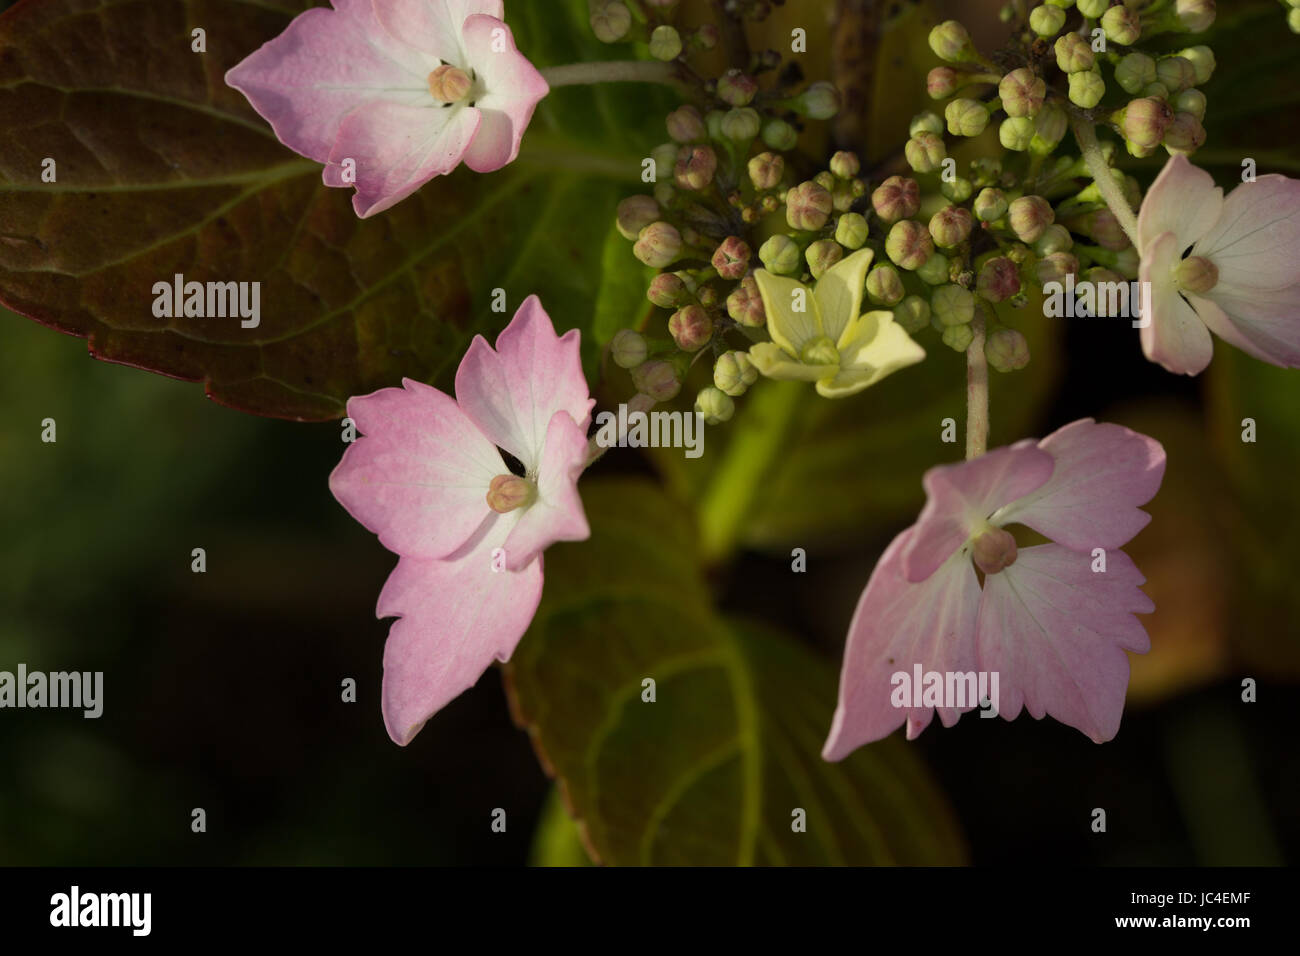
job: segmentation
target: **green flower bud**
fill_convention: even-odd
[[[1002,149],[1008,149],[1015,153],[1022,153],[1029,148],[1034,139],[1034,121],[1025,116],[1014,116],[1002,121],[1002,125],[998,127],[998,139],[1002,144]]]
[[[1055,41],[1054,48],[1058,65],[1065,73],[1073,73],[1091,70],[1095,62],[1095,56],[1087,40],[1075,33],[1070,32],[1063,35]]]
[[[763,142],[770,148],[779,152],[789,151],[797,145],[798,133],[788,122],[780,119],[773,119],[765,123],[762,132]]]
[[[914,179],[892,176],[884,181],[872,194],[871,200],[874,211],[885,223],[890,224],[916,215],[920,205],[919,184]]]
[[[965,352],[970,346],[974,336],[973,331],[969,325],[945,326],[942,335],[943,343],[957,352]]]
[[[1137,13],[1124,6],[1116,6],[1108,9],[1101,18],[1101,25],[1109,41],[1122,46],[1130,46],[1137,42],[1141,35],[1141,19]]]
[[[702,145],[680,147],[674,169],[674,180],[681,189],[695,191],[703,190],[712,183],[717,169],[717,155],[711,147]]]
[[[986,300],[996,303],[1005,301],[1021,291],[1021,283],[1018,266],[1009,258],[1000,256],[988,260],[980,270],[977,282],[977,291]]]
[[[955,20],[948,20],[934,27],[929,34],[929,45],[937,57],[947,62],[967,62],[975,57],[975,50],[970,35],[964,26]]]
[[[854,153],[842,150],[837,152],[831,157],[829,168],[832,174],[842,180],[850,180],[860,172],[861,167],[860,158]]]
[[[1102,99],[1105,93],[1105,83],[1098,69],[1070,74],[1068,78],[1069,98],[1072,103],[1084,109],[1090,109],[1096,106]]]
[[[724,115],[721,128],[724,137],[731,141],[744,144],[748,143],[758,136],[761,128],[761,120],[757,111],[751,108],[739,108],[731,110]]]
[[[1051,153],[1064,138],[1068,130],[1069,121],[1064,109],[1054,104],[1044,106],[1036,118],[1034,135],[1029,148],[1033,151],[1045,155]]]
[[[1064,252],[1070,250],[1073,246],[1073,240],[1068,229],[1058,223],[1054,223],[1045,230],[1043,234],[1033,245],[1034,251],[1041,256],[1047,256],[1057,252]]]
[[[686,105],[675,110],[668,115],[666,123],[668,133],[672,139],[679,143],[689,143],[702,140],[707,136],[707,130],[703,118],[698,110],[694,106]]]
[[[617,210],[616,227],[622,236],[630,241],[635,241],[644,227],[659,219],[661,212],[659,205],[652,197],[640,195],[626,198],[619,203]]]
[[[826,225],[833,207],[832,195],[823,187],[814,181],[807,181],[789,190],[786,195],[787,219],[789,225],[793,230],[818,232]]]
[[[1004,373],[1023,368],[1028,364],[1030,357],[1027,341],[1021,332],[1007,328],[1001,328],[988,336],[985,345],[985,354],[989,363],[996,371]]]
[[[711,425],[716,425],[730,420],[734,414],[735,404],[732,398],[716,387],[707,387],[698,393],[695,403],[695,411],[703,416],[706,424]]]
[[[692,294],[681,278],[673,274],[665,273],[656,276],[652,281],[647,292],[647,298],[656,306],[667,309],[675,309],[687,303],[690,299]]]
[[[1203,123],[1207,105],[1206,96],[1200,90],[1193,89],[1180,92],[1173,100],[1173,107],[1176,112],[1190,113]]]
[[[814,279],[819,279],[826,271],[837,263],[843,258],[844,252],[843,248],[833,240],[823,239],[811,243],[804,254],[811,274]]]
[[[1012,71],[1003,77],[999,85],[999,93],[1004,111],[1011,117],[1034,117],[1042,107],[1046,93],[1046,82],[1029,68],[1020,68]]]
[[[1109,6],[1110,0],[1077,0],[1077,6],[1081,15],[1091,19],[1096,19],[1104,14]]]
[[[1048,38],[1055,37],[1064,25],[1067,18],[1066,12],[1059,7],[1047,5],[1037,7],[1030,12],[1029,24],[1032,30],[1041,37]]]
[[[958,177],[950,181],[941,181],[940,190],[942,195],[954,204],[963,204],[971,197],[973,190],[971,181],[963,177]]]
[[[1173,112],[1164,100],[1149,97],[1132,100],[1123,110],[1122,127],[1125,138],[1140,149],[1153,149],[1161,143],[1167,130],[1173,119]]]
[[[655,28],[651,35],[649,43],[649,52],[653,58],[663,61],[670,61],[675,59],[681,54],[683,47],[680,35],[676,29],[669,25],[662,25]]]
[[[983,188],[997,185],[1002,175],[1002,165],[999,159],[992,157],[979,157],[971,161],[970,165],[975,185]]]
[[[610,344],[610,353],[613,360],[619,367],[626,369],[634,368],[644,362],[648,353],[648,346],[643,336],[631,329],[623,329],[615,334]]]
[[[1183,28],[1188,32],[1197,33],[1205,31],[1214,23],[1216,16],[1216,5],[1215,0],[1177,0],[1175,7],[1176,15]]]
[[[780,156],[771,152],[764,152],[750,159],[747,165],[747,169],[751,182],[757,190],[765,190],[774,188],[779,185],[784,172],[784,159]]]
[[[1148,55],[1137,52],[1132,52],[1123,57],[1115,67],[1115,79],[1126,92],[1132,95],[1136,95],[1149,85],[1156,82],[1157,74],[1156,61]]]
[[[923,297],[912,295],[906,297],[894,310],[894,320],[910,334],[915,334],[923,329],[930,323],[931,315],[930,305]]]
[[[1178,55],[1190,61],[1194,68],[1196,79],[1196,85],[1202,85],[1210,80],[1217,66],[1216,58],[1210,47],[1203,45],[1199,45],[1182,50]]]
[[[944,120],[937,114],[931,111],[925,111],[918,114],[912,119],[909,129],[909,136],[915,136],[922,132],[926,132],[940,135],[944,132],[945,126]]]
[[[713,378],[715,387],[727,395],[733,397],[740,397],[756,381],[759,374],[747,352],[729,351],[720,356],[715,366]]]
[[[1041,238],[1047,227],[1055,221],[1055,215],[1051,205],[1045,198],[1030,195],[1019,198],[1012,202],[1009,208],[1009,223],[1012,230],[1022,242],[1032,243]]]
[[[893,225],[886,239],[886,254],[891,261],[902,268],[909,270],[915,270],[925,263],[934,252],[933,241],[928,230],[915,220],[903,220]]]
[[[798,244],[784,234],[777,234],[766,240],[759,250],[759,257],[767,270],[778,275],[789,275],[795,273],[801,266],[802,254]]]
[[[639,261],[653,268],[665,268],[678,258],[683,245],[682,238],[677,229],[668,223],[660,221],[651,224],[642,229],[634,246],[634,254]]]
[[[989,122],[990,114],[988,108],[980,101],[964,98],[958,98],[949,102],[944,110],[949,132],[953,135],[968,137],[976,136],[983,132]]]
[[[1157,81],[1167,89],[1171,94],[1194,87],[1197,82],[1196,70],[1191,61],[1181,56],[1168,56],[1160,59],[1157,64]]]
[[[1163,143],[1170,152],[1191,153],[1203,146],[1207,137],[1206,131],[1200,120],[1194,114],[1183,112],[1176,112],[1172,121],[1166,132]]]
[[[947,249],[953,248],[969,238],[974,225],[974,219],[970,211],[962,207],[950,205],[936,213],[929,222],[929,230],[936,246]]]
[[[615,43],[625,38],[631,28],[632,16],[626,5],[620,0],[608,0],[594,7],[590,16],[590,24],[598,40],[604,43]]]
[[[887,306],[893,306],[901,302],[905,294],[905,290],[901,277],[895,268],[888,264],[882,264],[874,267],[868,275],[866,282],[866,290],[871,302]]]
[[[726,112],[719,110],[711,110],[704,116],[707,132],[709,138],[715,141],[720,141],[725,138],[722,131],[722,122]]]
[[[839,111],[841,102],[839,92],[833,84],[821,81],[810,85],[797,100],[795,106],[796,111],[814,120],[825,120],[834,117]]]
[[[927,92],[932,99],[945,99],[953,94],[960,84],[960,75],[950,67],[941,67],[933,68],[927,75]]]
[[[1040,285],[1045,286],[1050,282],[1064,282],[1067,275],[1078,274],[1079,266],[1078,259],[1069,252],[1060,251],[1050,253],[1038,261],[1035,266],[1036,277]]]
[[[663,207],[671,206],[676,199],[677,193],[675,186],[668,182],[660,182],[655,184],[654,191],[654,199]]]
[[[711,340],[713,332],[713,323],[707,311],[699,305],[689,305],[675,312],[669,321],[669,331],[679,348],[687,352],[696,352]]]
[[[823,171],[814,176],[813,181],[829,192],[834,190],[837,185],[836,179],[833,174],[828,171]]]
[[[755,278],[751,275],[745,277],[727,297],[726,306],[728,315],[740,325],[752,328],[762,327],[766,321],[765,309]]]
[[[850,250],[860,249],[865,243],[869,233],[869,227],[866,218],[860,214],[851,212],[840,216],[837,224],[835,238],[836,242]]]
[[[919,173],[927,173],[935,171],[947,157],[944,141],[937,134],[923,133],[909,139],[905,146],[906,159],[913,170]]]
[[[979,193],[973,205],[974,213],[981,221],[992,222],[1000,219],[1007,214],[1009,204],[1002,190],[995,188],[985,188]]]
[[[955,284],[949,284],[940,287],[932,293],[930,301],[932,315],[944,326],[966,325],[973,320],[975,313],[975,297],[967,290]]]
[[[1181,261],[1175,271],[1175,281],[1179,288],[1194,294],[1203,294],[1212,290],[1217,286],[1219,279],[1219,270],[1215,264],[1204,257],[1193,256]]]
[[[951,281],[950,272],[951,265],[949,259],[941,253],[935,253],[928,258],[926,262],[914,272],[926,285],[936,286],[945,284]]]
[[[716,89],[718,97],[724,102],[733,107],[744,107],[750,105],[758,90],[758,86],[755,80],[738,69],[730,69],[718,79]]]
[[[656,179],[661,180],[670,177],[673,173],[680,149],[676,143],[668,143],[655,147],[651,152],[651,157],[655,165]]]
[[[680,392],[681,384],[674,366],[669,362],[661,360],[650,360],[636,367],[631,372],[634,385],[639,392],[659,402],[669,401]]]

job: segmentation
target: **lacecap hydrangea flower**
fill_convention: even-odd
[[[1145,580],[1121,548],[1150,520],[1138,507],[1153,498],[1163,478],[1166,457],[1159,442],[1120,426],[1083,419],[1037,442],[1027,440],[961,463],[933,468],[923,477],[928,500],[917,522],[897,536],[880,559],[861,597],[849,629],[837,707],[823,757],[838,761],[863,744],[883,738],[905,722],[908,739],[918,736],[937,712],[946,727],[972,707],[894,706],[892,676],[900,672],[998,673],[1000,688],[999,714],[1011,721],[1025,708],[1037,720],[1048,714],[1102,743],[1118,731],[1129,677],[1128,651],[1146,653],[1150,642],[1136,615],[1155,608],[1139,587]],[[1008,525],[1024,524],[1052,542],[1019,549]]]
[[[366,218],[389,208],[435,177],[452,171],[462,162],[477,172],[493,172],[514,160],[537,103],[550,91],[544,78],[517,49],[510,29],[503,21],[503,0],[331,0],[332,8],[314,7],[294,19],[282,34],[262,46],[226,74],[226,83],[242,92],[285,145],[304,156],[325,164],[323,179],[327,186],[356,189],[353,204],[358,217]]]
[[[580,366],[578,331],[559,336],[535,295],[526,300],[492,348],[481,336],[475,338],[457,371],[454,397],[414,381],[349,400],[346,411],[364,435],[349,447],[330,478],[330,489],[343,506],[401,559],[378,597],[378,617],[396,617],[385,647],[382,704],[384,719],[393,741],[405,746],[434,713],[477,681],[494,660],[507,660],[536,612],[543,585],[542,553],[551,543],[586,539],[590,532],[575,484],[587,462],[591,399]],[[523,475],[512,474],[499,450],[505,450],[522,465]]]

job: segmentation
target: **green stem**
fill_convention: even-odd
[[[552,89],[563,86],[582,85],[611,82],[632,82],[655,83],[679,87],[683,85],[673,64],[659,61],[595,61],[548,67],[541,70],[542,76]]]
[[[1098,144],[1095,128],[1091,121],[1075,116],[1072,120],[1072,127],[1084,159],[1102,197],[1124,230],[1135,249],[1139,249],[1137,218],[1128,203],[1119,184],[1114,179]]]
[[[989,424],[989,388],[988,367],[984,349],[985,341],[985,325],[983,316],[978,313],[972,322],[973,338],[967,350],[967,409],[966,432],[966,457],[969,461],[982,455],[987,451]]]

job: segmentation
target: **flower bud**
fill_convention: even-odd
[[[1110,0],[1077,0],[1077,6],[1081,15],[1087,18],[1096,19],[1102,16],[1110,4]]]
[[[1098,105],[1104,96],[1105,92],[1105,84],[1100,72],[1096,70],[1071,73],[1068,78],[1069,99],[1073,103],[1083,109],[1090,109]]]
[[[1173,107],[1176,113],[1189,113],[1199,120],[1204,121],[1207,104],[1206,95],[1197,89],[1191,89],[1178,94],[1173,101]]]
[[[674,170],[675,183],[682,189],[696,191],[704,189],[712,183],[717,167],[717,156],[710,146],[698,145],[682,147],[679,151]]]
[[[729,236],[716,249],[711,260],[712,266],[723,279],[740,280],[749,270],[749,265],[752,254],[752,250],[744,240],[735,236]]]
[[[985,345],[985,354],[990,365],[996,370],[1003,373],[1023,368],[1028,364],[1030,357],[1027,341],[1022,333],[1009,328],[1001,328],[988,336]],[[1014,560],[1014,542],[1012,548],[1012,560]]]
[[[1215,0],[1176,0],[1175,11],[1179,22],[1186,31],[1196,33],[1205,31],[1214,23],[1216,16],[1216,5]]]
[[[1060,251],[1050,253],[1038,261],[1035,267],[1036,277],[1040,285],[1044,286],[1050,282],[1064,282],[1067,275],[1077,274],[1079,269],[1078,259],[1069,252]]]
[[[925,263],[915,270],[915,274],[927,285],[936,286],[945,284],[951,281],[950,272],[951,264],[948,258],[942,254],[936,252],[927,259]]]
[[[866,282],[866,290],[871,302],[891,307],[901,302],[905,294],[905,290],[901,277],[895,268],[888,264],[882,264],[874,267],[868,275]]]
[[[667,207],[673,204],[677,195],[677,191],[675,186],[668,182],[657,182],[654,188],[654,199],[663,207]]]
[[[971,345],[974,335],[972,328],[968,324],[960,325],[944,326],[941,338],[943,343],[950,348],[958,352],[965,352]]]
[[[1153,149],[1161,143],[1167,130],[1173,119],[1173,113],[1167,103],[1160,99],[1150,97],[1132,100],[1123,111],[1122,129],[1126,139],[1141,149]]]
[[[829,192],[835,189],[837,185],[836,179],[833,174],[828,171],[823,171],[815,175],[813,181]]]
[[[730,420],[734,414],[735,404],[732,398],[716,387],[708,387],[701,390],[697,396],[695,403],[695,411],[703,416],[706,424],[711,425],[716,425]]]
[[[958,98],[949,102],[944,110],[949,132],[954,135],[967,137],[978,136],[987,126],[990,116],[988,108],[980,101],[964,98]]]
[[[814,279],[818,279],[830,268],[843,259],[844,249],[833,240],[823,239],[811,243],[804,254],[811,274]]]
[[[762,131],[763,142],[771,149],[783,152],[793,149],[797,143],[799,133],[787,122],[780,119],[772,119],[765,124]]]
[[[651,224],[642,229],[634,246],[634,254],[639,261],[653,268],[665,268],[678,258],[683,245],[681,236],[677,229],[668,223],[660,221]]]
[[[711,50],[716,47],[720,39],[720,32],[715,24],[705,24],[700,26],[694,36],[694,42],[701,50]]]
[[[936,213],[929,222],[929,230],[936,246],[947,249],[954,248],[969,237],[974,225],[974,220],[969,210],[959,206],[950,205]]]
[[[964,26],[955,20],[948,20],[934,27],[929,34],[929,45],[937,57],[947,62],[966,62],[974,57],[975,51],[970,35]]]
[[[748,160],[747,168],[750,179],[756,189],[765,190],[774,188],[780,183],[784,170],[785,163],[782,157],[771,152],[764,152]]]
[[[983,222],[992,222],[1000,219],[1007,214],[1009,205],[1005,195],[1002,190],[995,188],[984,188],[976,198],[973,207],[975,215]]]
[[[536,488],[533,483],[525,478],[511,474],[497,475],[491,480],[486,497],[487,504],[494,512],[502,514],[530,505],[536,496]]]
[[[675,309],[687,303],[691,299],[691,294],[682,279],[676,275],[669,273],[661,273],[651,281],[646,297],[656,306],[667,309]]]
[[[1203,125],[1195,115],[1185,112],[1176,112],[1164,138],[1164,144],[1171,152],[1192,153],[1204,145],[1207,135]]]
[[[909,270],[915,270],[924,264],[934,252],[933,241],[929,231],[918,222],[911,220],[903,220],[893,225],[886,239],[886,253],[889,259],[900,267]]]
[[[1137,42],[1141,35],[1141,22],[1139,14],[1122,5],[1108,8],[1101,18],[1101,26],[1108,40],[1120,46],[1130,46]]]
[[[1051,205],[1040,196],[1024,196],[1013,201],[1009,208],[1009,223],[1012,230],[1022,242],[1031,243],[1037,241],[1055,220],[1055,215]]]
[[[1199,86],[1209,82],[1217,66],[1216,58],[1210,47],[1203,45],[1198,45],[1180,51],[1178,55],[1192,63],[1195,75],[1195,85]]]
[[[674,366],[669,362],[661,360],[650,360],[631,370],[632,381],[637,390],[658,402],[669,401],[679,393],[681,384]]]
[[[950,67],[942,66],[931,70],[927,77],[927,92],[932,99],[944,99],[952,95],[959,86],[959,74]]]
[[[1003,121],[999,127],[999,139],[1003,147],[1009,151],[1022,152],[1029,149],[1035,137],[1036,125],[1033,119],[1025,117],[1013,117]]]
[[[644,227],[659,219],[661,212],[659,205],[651,196],[638,195],[622,199],[617,208],[616,227],[622,236],[630,241],[635,241]]]
[[[836,226],[835,241],[850,250],[860,249],[865,243],[869,233],[868,221],[861,214],[850,212],[840,216]]]
[[[1132,52],[1123,57],[1115,67],[1115,79],[1126,92],[1132,95],[1136,95],[1149,85],[1156,82],[1157,74],[1156,60],[1144,53]]]
[[[1029,23],[1032,30],[1041,37],[1048,38],[1055,37],[1064,25],[1067,18],[1066,11],[1054,5],[1044,5],[1034,8],[1030,13]]]
[[[930,303],[933,318],[944,326],[966,325],[973,320],[975,313],[975,297],[967,290],[958,285],[949,284],[940,287],[932,293]]]
[[[1195,68],[1191,61],[1182,56],[1168,56],[1160,59],[1157,63],[1157,81],[1162,85],[1172,94],[1194,87],[1197,81]]]
[[[914,334],[922,330],[931,322],[931,311],[929,303],[923,297],[912,295],[907,297],[894,308],[894,320],[910,334]]]
[[[668,115],[666,123],[667,130],[671,138],[679,143],[689,143],[705,139],[707,135],[707,130],[703,119],[698,109],[690,105],[684,105]]]
[[[679,348],[687,352],[696,352],[711,340],[713,332],[713,323],[708,313],[703,307],[696,305],[689,305],[675,312],[669,321],[669,331]]]
[[[840,95],[835,86],[825,81],[819,81],[809,86],[795,103],[796,111],[814,120],[825,120],[834,117],[839,111],[841,102]]]
[[[655,165],[656,179],[661,180],[672,175],[680,151],[677,143],[666,143],[656,147],[650,153]]]
[[[975,538],[972,550],[972,558],[977,568],[985,575],[997,574],[1016,562],[1017,548],[1014,537],[1003,529],[992,526]],[[986,343],[986,355],[989,350]]]
[[[916,215],[920,205],[920,196],[919,185],[915,180],[898,176],[890,176],[872,194],[871,200],[874,211],[885,223],[890,224]]]
[[[784,234],[775,234],[763,243],[759,251],[760,260],[768,271],[780,275],[794,274],[800,267],[802,254],[798,244]]]
[[[999,93],[1004,111],[1011,117],[1034,117],[1042,107],[1046,93],[1046,82],[1029,68],[1020,68],[1012,71],[1003,77],[999,85]]]
[[[676,29],[669,25],[662,25],[655,28],[650,37],[649,44],[649,52],[653,58],[663,61],[670,61],[678,57],[682,51],[682,41],[680,35]]]
[[[1034,135],[1030,147],[1035,153],[1048,154],[1062,141],[1068,131],[1069,121],[1064,109],[1054,104],[1044,106],[1036,118]]]
[[[947,156],[944,141],[939,136],[929,133],[923,133],[909,139],[905,147],[906,159],[913,170],[919,173],[928,173],[937,170]]]
[[[1071,32],[1063,35],[1055,41],[1054,48],[1058,65],[1061,70],[1067,73],[1073,73],[1091,70],[1095,62],[1095,56],[1087,40],[1075,33]]]
[[[728,296],[726,302],[727,314],[740,325],[751,328],[761,328],[766,322],[765,310],[755,278],[751,275],[745,277]],[[795,249],[797,265],[797,245]]]
[[[632,18],[630,11],[622,0],[607,0],[594,8],[590,16],[590,24],[597,39],[604,43],[615,43],[625,38],[631,28]]]
[[[737,108],[729,111],[724,115],[721,126],[723,137],[736,143],[747,144],[759,135],[761,127],[761,120],[756,110],[749,108]]]
[[[844,180],[850,180],[860,172],[861,167],[860,158],[854,153],[842,150],[837,152],[831,157],[829,168],[833,175]]]
[[[1175,271],[1175,282],[1180,289],[1195,294],[1203,294],[1212,290],[1217,286],[1219,279],[1219,269],[1211,260],[1199,256],[1192,256],[1181,261]]]
[[[925,111],[914,116],[909,127],[909,136],[915,136],[922,132],[926,132],[941,135],[945,129],[944,120],[937,114],[931,111]]]
[[[610,353],[613,360],[619,367],[626,369],[634,368],[644,362],[648,353],[648,347],[644,337],[632,329],[621,329],[612,339],[610,345]]]
[[[971,181],[963,177],[956,177],[950,181],[946,180],[942,181],[940,187],[940,193],[953,204],[963,204],[970,198],[973,191]]]
[[[818,231],[826,225],[833,207],[832,195],[817,182],[807,181],[789,190],[786,197],[787,221],[791,228],[800,231]]]
[[[977,292],[989,302],[997,303],[1005,301],[1021,291],[1021,283],[1018,266],[1010,258],[999,256],[987,261],[980,270],[977,282]]]
[[[1045,230],[1043,234],[1034,244],[1034,251],[1041,256],[1047,256],[1057,252],[1069,251],[1073,246],[1073,240],[1068,229],[1058,223],[1054,223]]]
[[[717,96],[723,101],[734,107],[744,107],[750,104],[759,90],[755,80],[738,69],[730,69],[717,80]]]
[[[729,351],[720,356],[714,368],[713,378],[715,387],[727,395],[733,397],[740,397],[757,379],[758,373],[747,352]]]

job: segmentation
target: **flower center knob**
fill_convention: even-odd
[[[800,358],[803,363],[810,365],[838,365],[840,357],[835,345],[828,336],[819,336],[805,344],[801,351]]]
[[[504,514],[531,504],[536,494],[536,489],[533,483],[524,478],[511,474],[497,476],[493,478],[486,496],[487,503],[493,511]]]
[[[991,527],[975,538],[973,546],[973,559],[980,571],[987,575],[998,573],[1015,563],[1017,556],[1017,548],[1014,537],[1008,532],[1000,528]]]
[[[1180,262],[1175,272],[1175,281],[1181,289],[1194,293],[1204,293],[1213,289],[1218,284],[1219,271],[1216,265],[1208,259],[1197,256],[1192,256]]]
[[[460,102],[469,95],[473,82],[469,74],[458,68],[444,64],[434,69],[428,76],[428,83],[431,94],[436,101],[446,104]]]

